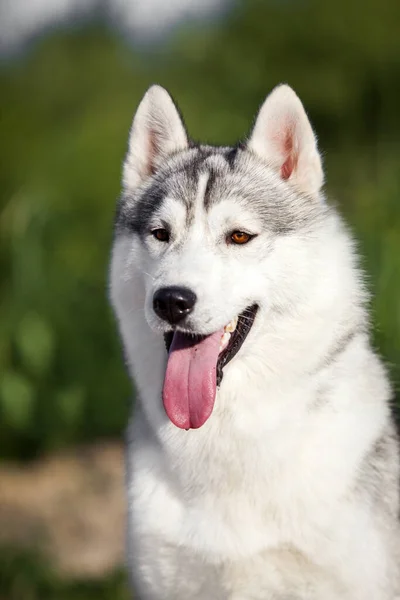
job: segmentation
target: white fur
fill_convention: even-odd
[[[323,174],[320,156],[317,149],[315,136],[301,102],[293,90],[288,85],[280,85],[267,98],[260,110],[250,140],[250,148],[279,171],[287,160],[291,160],[293,168],[288,175],[289,180],[303,192],[312,195],[317,195],[323,183]]]
[[[138,186],[156,169],[157,165],[171,153],[185,149],[187,145],[187,137],[182,123],[169,94],[161,86],[155,85],[148,90],[137,109],[130,133],[128,156],[124,167],[123,182],[127,189],[132,189]]]
[[[377,440],[392,426],[388,407],[390,392],[383,366],[370,348],[365,326],[364,292],[351,240],[339,217],[331,210],[313,234],[267,237],[253,213],[233,197],[226,198],[206,212],[201,203],[208,177],[199,177],[196,216],[186,229],[184,207],[177,199],[167,197],[154,217],[154,227],[173,218],[172,243],[168,251],[158,241],[124,234],[116,237],[111,264],[111,298],[116,312],[130,372],[139,391],[136,411],[128,431],[129,568],[140,598],[144,600],[394,600],[399,598],[399,528],[396,520],[398,467],[394,442],[387,487],[381,491],[391,508],[386,512],[372,502],[359,477]],[[165,414],[161,396],[167,357],[162,336],[164,325],[152,311],[153,292],[163,285],[184,285],[194,290],[199,300],[190,325],[203,334],[221,329],[247,305],[257,301],[260,308],[254,324],[238,355],[226,366],[212,415],[201,429],[186,431],[174,427]],[[250,141],[251,149],[274,166],[269,177],[275,182],[273,171],[283,160],[271,131],[290,118],[296,133],[296,169],[289,184],[316,196],[323,181],[313,133],[298,98],[290,88],[280,87],[264,103]],[[124,177],[125,185],[136,187],[144,172],[142,154],[143,120],[143,102],[135,119]],[[182,147],[186,142],[166,97],[158,90],[158,101],[172,130],[155,120],[172,143],[162,136],[165,148]],[[248,246],[232,248],[221,242],[227,229],[244,225],[258,235]],[[359,331],[333,362],[323,365],[333,343],[352,326]]]

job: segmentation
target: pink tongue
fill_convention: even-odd
[[[201,427],[210,416],[213,409],[216,392],[216,368],[219,352],[219,347],[223,331],[223,329],[196,342],[189,336],[179,332],[175,332],[170,349],[163,390],[163,401],[166,412],[173,424],[184,429]]]

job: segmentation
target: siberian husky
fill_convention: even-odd
[[[367,295],[351,235],[322,192],[323,172],[315,136],[299,98],[289,86],[276,87],[263,103],[248,140],[233,147],[216,147],[192,143],[170,94],[157,85],[147,91],[134,116],[123,173],[123,191],[117,208],[110,274],[110,296],[118,321],[129,372],[136,384],[137,400],[128,432],[127,459],[128,536],[128,564],[135,596],[143,600],[391,600],[400,599],[399,447],[390,408],[391,391],[383,365],[371,347],[368,331]]]

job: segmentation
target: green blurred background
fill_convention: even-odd
[[[230,143],[247,134],[256,109],[273,86],[284,80],[294,87],[302,99],[317,132],[327,174],[327,193],[350,221],[358,239],[373,296],[374,340],[389,366],[398,401],[400,370],[400,9],[399,0],[250,0],[225,4],[224,10],[199,21],[187,19],[162,36],[123,35],[102,15],[47,29],[13,54],[3,54],[0,67],[0,449],[2,461],[27,461],[82,443],[107,438],[122,438],[132,395],[107,299],[107,270],[115,202],[119,192],[120,171],[133,111],[148,86],[155,81],[168,88],[178,101],[192,137],[215,143]],[[126,598],[123,575],[108,576],[105,581],[73,583],[60,580],[35,558],[5,548],[0,557],[0,599],[18,600],[85,598]]]

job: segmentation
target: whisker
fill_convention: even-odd
[[[242,315],[240,315],[239,320],[245,321],[251,323],[253,323],[254,319],[254,317],[249,317]]]
[[[141,271],[142,273],[148,276],[154,281],[155,281],[155,277],[154,277],[150,274],[144,271]]]
[[[144,314],[145,310],[144,307],[141,307],[137,308],[132,308],[129,310],[128,311],[128,315],[130,315],[134,314],[138,312],[143,312]]]

